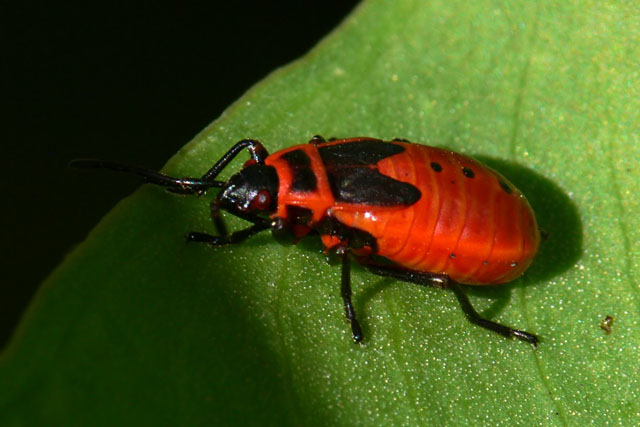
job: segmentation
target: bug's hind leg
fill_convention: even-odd
[[[365,267],[373,273],[381,276],[392,277],[404,281],[424,286],[431,286],[441,288],[448,288],[452,290],[457,298],[464,313],[468,320],[473,323],[484,328],[495,332],[509,338],[513,337],[529,343],[536,347],[538,342],[538,337],[525,331],[517,330],[490,320],[483,318],[473,307],[467,295],[464,291],[460,284],[454,281],[444,274],[429,273],[398,269],[391,266],[384,266],[372,264],[366,264]]]
[[[484,328],[491,330],[509,338],[513,337],[529,343],[536,347],[538,342],[538,337],[535,335],[524,331],[513,329],[507,326],[491,321],[480,316],[471,304],[467,295],[457,282],[451,281],[448,286],[455,294],[460,304],[462,309],[469,321]]]

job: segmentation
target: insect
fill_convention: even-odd
[[[219,189],[209,208],[218,235],[194,232],[187,235],[189,241],[206,243],[215,247],[237,244],[264,230],[270,230],[278,240],[295,243],[312,232],[320,235],[326,252],[335,253],[341,260],[341,294],[354,341],[360,343],[364,337],[352,301],[350,270],[351,260],[355,259],[372,273],[420,285],[451,289],[457,298],[466,317],[473,323],[507,337],[514,337],[537,346],[538,338],[533,334],[512,328],[481,317],[473,307],[460,284],[475,285],[499,284],[516,279],[529,267],[539,248],[540,234],[533,211],[524,196],[503,176],[469,157],[443,149],[412,143],[402,139],[387,141],[365,137],[326,140],[315,135],[308,143],[287,148],[270,155],[259,141],[248,139],[239,141],[200,178],[176,178],[144,168],[100,160],[75,160],[71,165],[82,168],[104,168],[141,175],[146,182],[162,186],[175,193],[201,195],[211,188]],[[234,158],[246,148],[251,158],[227,182],[215,179]],[[253,225],[229,234],[222,218],[223,211],[246,220]]]
[[[606,315],[604,319],[602,321],[600,325],[600,327],[606,334],[610,334],[611,332],[614,321],[613,317],[609,315]]]

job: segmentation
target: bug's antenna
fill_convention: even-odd
[[[77,159],[70,162],[69,166],[81,169],[107,169],[115,171],[135,174],[142,177],[146,182],[162,186],[168,188],[170,191],[183,194],[201,194],[210,188],[219,188],[224,186],[224,182],[213,180],[204,180],[200,178],[177,178],[146,168],[112,161],[108,161],[93,159]]]

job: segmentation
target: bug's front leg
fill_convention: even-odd
[[[197,232],[192,232],[187,235],[187,241],[206,243],[216,247],[231,244],[241,243],[248,238],[266,229],[270,228],[270,225],[266,223],[256,223],[249,227],[232,233],[232,234],[225,236],[216,236],[205,233]]]
[[[212,220],[219,234],[217,236],[206,233],[198,232],[192,232],[187,235],[187,240],[191,242],[200,242],[209,244],[216,247],[225,245],[239,243],[256,234],[273,226],[268,220],[264,220],[260,218],[247,216],[245,219],[255,223],[252,226],[235,232],[229,235],[225,224],[223,220],[219,206],[218,199],[213,199],[210,205],[210,211]]]

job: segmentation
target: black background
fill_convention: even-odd
[[[97,174],[89,180],[67,169],[68,160],[79,157],[115,159],[159,169],[176,151],[248,89],[274,69],[304,54],[335,26],[355,7],[355,0],[331,2],[325,1],[280,2],[247,1],[231,3],[214,1],[201,5],[183,3],[170,6],[152,2],[49,2],[40,4],[26,1],[0,5],[1,46],[0,75],[2,115],[1,154],[2,164],[2,242],[0,288],[0,347],[5,343],[39,284],[115,203],[140,185],[132,180]]]

